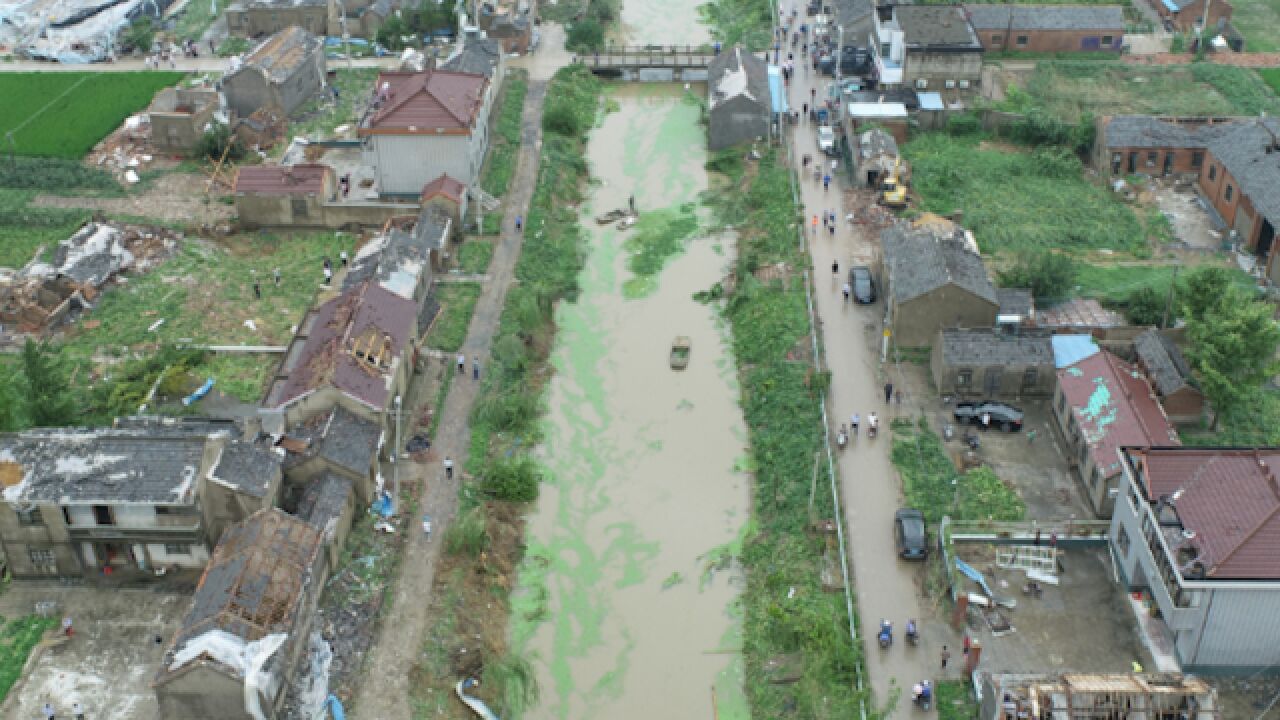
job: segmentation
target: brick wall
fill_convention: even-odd
[[[1124,175],[1135,173],[1158,176],[1169,174],[1199,174],[1203,166],[1207,161],[1207,151],[1202,149],[1178,148],[1104,148],[1098,158],[1099,168],[1113,175]]]
[[[1229,21],[1232,16],[1233,6],[1226,0],[1196,0],[1180,11],[1175,13],[1168,10],[1161,1],[1151,3],[1162,17],[1167,18],[1179,31],[1190,31],[1203,20],[1206,1],[1210,1],[1208,27],[1217,28],[1219,21]]]
[[[974,29],[985,50],[990,51],[1012,50],[1031,52],[1119,52],[1123,43],[1123,28],[1063,31],[1055,30],[1021,30],[1015,29],[1011,32],[1002,29]]]

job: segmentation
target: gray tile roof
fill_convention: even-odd
[[[343,291],[351,290],[368,280],[375,280],[379,286],[402,297],[413,299],[416,289],[425,282],[423,274],[430,275],[430,250],[443,248],[442,238],[450,224],[446,216],[443,228],[434,228],[436,237],[431,238],[432,229],[419,222],[420,231],[411,232],[392,227],[386,235],[374,239],[357,253],[351,264],[343,285]],[[438,210],[428,205],[422,215],[434,217]]]
[[[155,428],[133,429],[68,429],[35,429],[0,437],[0,475],[4,480],[3,499],[9,502],[45,502],[65,504],[117,504],[126,503],[187,505],[193,503],[209,436],[183,432],[166,432]]]
[[[282,83],[292,77],[296,70],[310,60],[315,53],[321,52],[323,43],[320,38],[295,25],[287,28],[265,39],[245,57],[242,69],[258,69],[273,83]]]
[[[1031,317],[1034,313],[1034,302],[1032,292],[1026,289],[1006,288],[997,288],[997,296],[999,309],[997,314],[1004,315],[1014,315],[1026,318]]]
[[[492,78],[501,60],[502,52],[502,46],[497,40],[486,38],[467,38],[461,50],[447,59],[441,68],[445,70],[481,75],[488,78]]]
[[[1027,330],[1016,333],[1001,332],[994,329],[943,329],[941,336],[943,362],[948,365],[981,367],[996,366],[1041,366],[1052,369],[1054,362],[1051,334],[1047,331]]]
[[[973,28],[983,30],[1063,30],[1067,31],[1104,30],[1119,34],[1123,33],[1125,25],[1122,5],[1018,5],[996,4],[973,4],[964,6]]]
[[[1175,344],[1153,327],[1134,338],[1134,349],[1152,382],[1161,396],[1166,396],[1191,385],[1192,376],[1190,368],[1182,354]]]
[[[381,427],[376,423],[365,420],[338,405],[332,412],[318,441],[317,453],[322,457],[361,476],[368,474],[377,453],[378,443],[382,433]]]
[[[322,531],[327,532],[331,523],[339,518],[346,508],[353,490],[353,485],[350,479],[331,472],[326,472],[308,484],[299,503],[297,515],[313,526]]]
[[[889,290],[898,302],[904,302],[949,284],[954,284],[992,303],[998,304],[997,295],[980,256],[968,249],[964,241],[953,237],[940,238],[927,230],[896,226],[885,229],[881,235],[885,264],[889,274]]]
[[[1195,126],[1171,122],[1159,117],[1140,115],[1123,115],[1110,118],[1104,128],[1106,148],[1184,148],[1195,149],[1206,148],[1210,142],[1228,132],[1237,123],[1217,122]]]
[[[1239,186],[1238,190],[1248,196],[1255,209],[1275,225],[1280,225],[1280,145],[1277,141],[1280,136],[1280,121],[1272,117],[1224,126],[1223,132],[1209,141],[1209,150],[1235,179]]]
[[[895,17],[904,34],[907,47],[931,47],[935,46],[968,47],[981,51],[981,45],[962,8],[958,6],[912,5],[899,5],[894,8]]]
[[[866,42],[865,35],[869,34],[874,28],[873,14],[875,10],[875,3],[870,0],[833,0],[835,20],[836,24],[844,29],[847,39],[851,36],[859,36],[858,45],[862,45]]]
[[[740,95],[746,95],[754,102],[764,107],[771,107],[771,98],[765,61],[740,47],[736,47],[724,51],[709,63],[708,70],[712,108],[727,100]]]
[[[281,476],[282,452],[255,442],[251,439],[239,439],[228,443],[222,450],[218,459],[212,470],[211,479],[229,486],[239,491],[254,497],[264,497]]]

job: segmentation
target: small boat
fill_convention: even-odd
[[[678,370],[682,370],[688,367],[691,351],[691,339],[686,336],[679,336],[673,341],[670,356],[670,364],[672,369]]]
[[[628,217],[628,212],[623,209],[616,209],[595,217],[596,222],[600,225],[606,225],[622,219]]]
[[[626,230],[634,226],[637,222],[637,216],[631,215],[623,218],[617,225],[617,230]]]

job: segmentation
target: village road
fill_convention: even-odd
[[[804,120],[790,130],[791,163],[798,169],[806,152],[833,177],[828,191],[809,174],[801,173],[802,198],[807,226],[815,215],[819,218],[817,232],[809,235],[820,338],[832,377],[828,406],[832,431],[856,412],[863,418],[861,432],[839,458],[838,470],[850,552],[867,669],[877,707],[884,707],[901,689],[901,699],[887,717],[909,717],[912,710],[908,696],[911,685],[924,678],[938,679],[941,644],[949,641],[942,632],[921,624],[922,642],[915,648],[905,642],[904,632],[908,618],[921,618],[921,565],[899,561],[893,547],[893,515],[903,504],[902,486],[889,460],[890,420],[899,413],[906,414],[914,399],[908,397],[901,406],[885,404],[884,383],[891,382],[900,387],[893,364],[879,364],[879,341],[884,307],[883,298],[868,307],[845,302],[841,291],[851,265],[875,266],[880,242],[843,218],[857,208],[841,204],[847,177],[844,167],[832,174],[831,160],[817,148],[815,124]],[[812,88],[820,100],[832,79],[800,67],[805,59],[797,56],[797,68],[788,93],[795,110],[810,102]],[[893,622],[894,645],[882,651],[875,638],[881,617]],[[868,438],[865,418],[873,411],[880,417],[880,437]],[[834,236],[821,223],[822,212],[834,210],[838,220]],[[832,261],[839,262],[839,278],[833,278]]]
[[[428,540],[421,531],[412,532],[403,552],[402,570],[394,589],[394,599],[387,614],[380,619],[379,631],[363,671],[364,677],[352,704],[350,717],[383,720],[407,720],[411,717],[409,673],[420,653],[429,621],[430,595],[443,536],[456,515],[459,474],[446,481],[441,465],[434,463],[427,466],[421,507],[433,517],[433,539]],[[504,203],[507,209],[501,239],[496,246],[488,277],[480,296],[461,352],[487,366],[488,354],[498,326],[507,291],[514,279],[514,269],[524,237],[514,229],[515,214],[526,214],[537,176],[541,138],[542,109],[549,78],[561,56],[550,52],[545,58],[537,53],[522,66],[531,69],[522,120],[522,143],[515,173]],[[470,438],[469,418],[478,393],[479,383],[460,379],[452,384],[443,408],[434,455],[453,457],[459,466],[468,453]],[[544,25],[548,43],[563,43],[563,38]],[[416,517],[407,524],[410,532],[418,526]]]

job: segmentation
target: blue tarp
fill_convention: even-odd
[[[1172,0],[1162,0],[1163,5],[1171,12],[1176,13],[1181,10],[1177,3]]]
[[[1063,334],[1052,336],[1052,344],[1056,368],[1060,369],[1071,366],[1099,352],[1099,348],[1092,336],[1085,334]]]
[[[340,700],[331,694],[327,699],[327,704],[333,720],[345,720],[345,712]]]
[[[392,499],[389,493],[383,491],[379,497],[373,503],[372,509],[375,513],[384,518],[390,518],[394,513],[394,507]]]
[[[213,388],[215,381],[213,378],[208,378],[203,385],[182,401],[184,406],[189,406],[203,398]]]
[[[768,65],[768,78],[770,90],[772,111],[775,115],[780,114],[788,113],[789,109],[786,96],[785,85],[780,67],[775,65]]]
[[[959,571],[981,586],[988,597],[994,597],[994,593],[991,590],[982,574],[978,571],[963,561],[957,558],[954,563]]]

